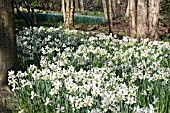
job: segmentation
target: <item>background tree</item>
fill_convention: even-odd
[[[131,36],[133,37],[137,37],[138,39],[143,38],[149,38],[153,40],[158,39],[158,31],[157,33],[158,27],[159,10],[160,6],[160,0],[129,0],[129,12],[130,26]]]
[[[86,1],[82,0],[74,0],[75,2],[75,7],[76,11],[78,11],[83,12],[84,10],[84,2]]]
[[[108,23],[109,29],[109,33],[113,33],[113,8],[112,10],[113,6],[112,8],[113,4],[113,0],[106,0],[108,1],[102,0],[103,10],[106,24],[107,23]]]
[[[80,0],[80,12],[83,12],[84,10],[84,0]]]
[[[62,0],[62,8],[63,16],[64,24],[65,26],[70,28],[74,27],[74,16],[75,2],[74,0]]]
[[[129,18],[129,22],[131,23],[129,23],[130,27],[130,31],[131,37],[136,37],[136,28],[137,30],[136,25],[136,0],[129,0],[129,7],[128,5],[129,12],[129,16],[128,14]]]
[[[7,86],[7,71],[13,69],[17,68],[18,61],[17,58],[17,47],[16,42],[15,29],[14,22],[13,1],[11,0],[0,0],[0,86],[1,88]]]
[[[75,0],[75,8],[76,10],[79,9],[79,0]]]
[[[113,8],[112,6],[113,14],[114,18],[118,17],[117,16],[117,0],[112,0],[112,4]]]
[[[106,0],[102,0],[103,10],[104,14],[105,22],[108,22],[108,14],[107,7]]]
[[[148,29],[149,35],[148,33],[149,37],[149,38],[154,39],[158,39],[159,38],[158,35],[158,20],[159,16],[160,4],[160,0],[149,0],[148,3],[149,4],[147,14],[148,14],[148,18],[149,26],[148,24],[149,31]]]
[[[109,33],[113,33],[114,35],[113,26],[113,18],[112,5],[112,0],[108,0],[108,19],[109,29]]]
[[[37,24],[36,19],[35,9],[37,8],[46,10],[47,8],[48,6],[49,8],[49,0],[45,1],[47,0],[44,1],[48,3],[47,4],[46,6],[45,3],[42,2],[45,0],[14,0],[14,4],[18,14],[20,15],[25,22],[26,25],[29,26],[35,26]],[[25,16],[23,11],[19,9],[21,9],[21,7],[22,7],[26,8],[28,16]]]
[[[125,18],[128,19],[129,17],[129,11],[130,11],[129,7],[130,3],[129,5],[130,1],[131,0],[127,0],[126,4],[127,2],[126,7]]]

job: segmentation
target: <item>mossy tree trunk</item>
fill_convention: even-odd
[[[0,86],[1,88],[7,86],[7,73],[9,70],[17,68],[18,64],[17,55],[17,51],[16,38],[15,33],[14,18],[13,5],[13,1],[11,0],[0,0]]]

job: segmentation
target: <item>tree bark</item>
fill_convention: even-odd
[[[130,1],[129,3],[130,0],[127,1],[127,6],[125,16],[126,19],[129,18],[129,9],[130,11],[129,7],[130,3],[129,5]]]
[[[75,0],[75,9],[79,9],[79,0]]]
[[[136,0],[129,0],[129,18],[130,22],[129,20],[130,24],[130,31],[131,37],[136,37]]]
[[[69,21],[69,25],[70,27],[74,27],[74,13],[75,1],[71,0],[70,6],[70,10],[69,13],[70,11],[70,15],[69,18],[70,16]]]
[[[108,17],[109,29],[109,33],[110,33],[114,34],[113,29],[113,19],[112,21],[113,17],[112,6],[112,1],[110,0],[108,0]]]
[[[65,27],[72,28],[74,27],[74,13],[75,5],[74,0],[62,0],[62,6],[63,18]]]
[[[82,0],[80,0],[80,12],[83,12],[84,10],[84,1]]]
[[[103,10],[104,14],[105,22],[108,22],[108,16],[107,5],[105,0],[102,0]]]
[[[65,6],[66,8],[65,4],[65,0],[62,0],[62,8],[63,18],[64,24],[66,20],[66,15]]]
[[[120,0],[117,0],[117,4],[120,4]]]
[[[66,0],[65,3],[66,1],[66,10],[65,15],[66,13],[65,19],[66,17],[65,21],[66,19],[65,24],[68,28],[69,27],[69,23],[70,13],[70,0]]]
[[[114,18],[117,18],[117,1],[116,0],[112,0],[112,3],[113,15]]]
[[[147,12],[148,7],[147,0],[138,0],[137,7],[137,37],[138,39],[142,38],[146,38],[148,34],[148,20],[147,22],[148,14],[148,10]]]
[[[13,1],[11,0],[0,0],[0,86],[1,88],[7,86],[7,73],[9,70],[17,68],[18,64],[17,53],[17,48],[15,32],[14,18],[13,5]]]
[[[152,40],[158,40],[158,33],[157,35],[158,23],[159,12],[160,4],[160,0],[129,0],[129,6],[130,26],[130,32],[132,37],[137,37],[138,39],[145,38],[150,38]],[[136,7],[137,5],[137,9]],[[137,10],[137,14],[136,12]]]
[[[148,29],[149,35],[149,37],[153,40],[155,40],[159,38],[158,35],[158,24],[159,12],[160,4],[160,0],[149,0],[149,6],[148,10],[149,16],[148,14],[149,18],[148,16],[149,27]]]

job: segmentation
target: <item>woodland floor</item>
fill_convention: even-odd
[[[119,36],[130,36],[130,30],[128,26],[129,26],[128,23],[124,20],[126,19],[120,18],[113,21],[113,26],[114,34],[115,34]],[[105,22],[104,24],[98,25],[86,25],[76,26],[75,28],[78,30],[86,31],[90,31],[102,33],[109,34],[108,26]],[[159,25],[158,30],[158,32],[159,36],[163,35],[167,35],[165,36],[170,39],[170,27],[169,27],[165,25]],[[169,32],[168,30],[169,28]]]

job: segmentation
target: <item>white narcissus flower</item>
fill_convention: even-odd
[[[58,104],[56,110],[57,110],[56,113],[59,113],[64,112],[65,107],[61,106]]]
[[[29,74],[30,73],[36,70],[37,68],[34,64],[32,66],[31,64],[29,68],[28,69]]]
[[[9,77],[14,76],[15,76],[14,73],[16,73],[12,70],[10,71],[8,71],[8,75]]]
[[[155,113],[155,109],[152,104],[149,104],[149,108],[148,113]]]
[[[89,96],[86,96],[84,100],[85,107],[86,106],[92,106],[93,102],[93,98]]]
[[[128,90],[124,89],[119,89],[117,93],[117,96],[121,98],[119,99],[126,100],[126,96],[128,95]]]
[[[135,103],[136,103],[136,99],[133,97],[128,96],[127,99],[127,101],[125,103],[129,105],[131,105]]]
[[[98,108],[94,109],[90,110],[92,111],[88,111],[88,113],[102,113],[102,111]]]
[[[51,102],[49,98],[47,97],[46,96],[45,105],[45,106],[49,105],[50,101]]]
[[[32,99],[36,96],[37,96],[34,91],[31,91],[31,99]]]

